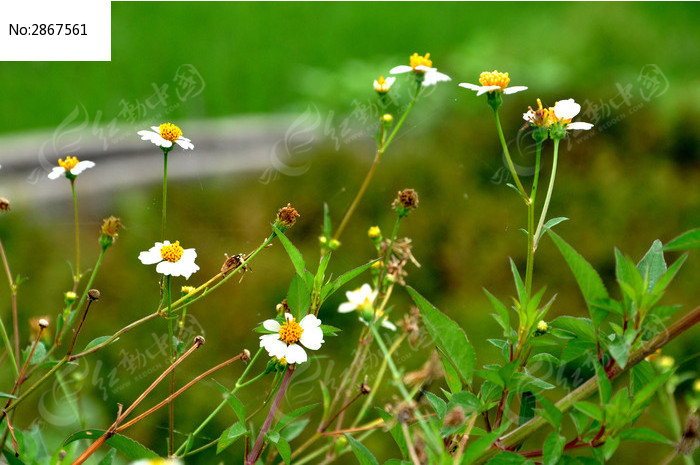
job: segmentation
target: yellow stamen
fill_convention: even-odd
[[[425,71],[420,70],[416,70],[416,66],[421,66],[432,67],[432,62],[429,57],[430,57],[430,53],[427,52],[425,56],[421,56],[415,53],[410,57],[410,65],[413,69],[414,72],[422,73]]]
[[[58,160],[58,162],[59,166],[63,168],[67,171],[69,171],[75,167],[78,163],[80,161],[75,157],[67,156],[65,162],[61,159]]]
[[[492,72],[483,72],[480,74],[479,83],[483,86],[498,86],[504,89],[509,85],[510,79],[507,72],[505,73],[501,73],[495,70]]]
[[[183,248],[179,245],[179,241],[176,241],[175,243],[167,245],[163,245],[160,251],[162,259],[171,262],[176,262],[180,260],[184,252]]]
[[[169,123],[164,123],[159,126],[160,136],[164,139],[173,142],[177,140],[183,133],[179,127],[173,124]]]
[[[386,93],[390,90],[390,86],[383,77],[384,76],[380,75],[379,79],[377,79],[374,85],[375,92],[382,93],[382,94]]]
[[[293,344],[299,341],[304,331],[298,322],[293,318],[285,320],[287,321],[282,324],[279,333],[280,339],[284,342],[288,344]]]

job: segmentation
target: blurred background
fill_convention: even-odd
[[[103,294],[80,337],[79,346],[153,311],[158,303],[158,275],[135,258],[160,238],[162,156],[158,148],[138,138],[136,131],[168,121],[178,124],[195,145],[195,151],[174,150],[169,158],[168,238],[197,249],[200,271],[187,281],[174,279],[175,286],[201,283],[220,270],[224,255],[252,251],[268,234],[277,209],[290,202],[302,215],[288,235],[312,264],[316,262],[324,201],[328,203],[336,227],[373,160],[376,123],[382,112],[371,82],[415,53],[430,53],[434,65],[453,80],[430,88],[419,101],[384,159],[329,268],[336,274],[373,259],[374,248],[365,233],[372,224],[389,231],[394,221],[390,205],[397,191],[410,186],[420,193],[420,208],[403,222],[400,234],[412,238],[420,268],[409,268],[408,282],[463,326],[477,350],[478,364],[498,361],[498,350],[485,340],[500,334],[482,287],[506,301],[514,294],[507,257],[525,269],[525,211],[508,182],[490,108],[485,99],[457,86],[460,81],[476,83],[483,70],[509,71],[512,85],[527,85],[530,90],[507,97],[500,115],[511,151],[527,185],[531,179],[534,154],[520,115],[540,97],[546,106],[570,97],[583,105],[579,120],[595,123],[594,130],[568,139],[563,145],[550,215],[570,218],[556,230],[598,269],[613,296],[620,297],[614,281],[614,247],[638,261],[656,238],[664,242],[700,224],[700,159],[698,134],[700,94],[697,4],[487,3],[261,3],[115,2],[112,6],[112,61],[103,63],[0,63],[0,194],[12,202],[11,212],[0,217],[0,234],[14,273],[29,278],[19,289],[20,325],[24,346],[30,338],[29,318],[48,315],[53,322],[72,283],[69,262],[74,260],[73,217],[69,181],[45,178],[57,159],[73,154],[98,164],[78,179],[83,268],[96,260],[98,227],[106,216],[117,215],[126,227],[108,252],[95,285]],[[237,278],[190,310],[189,332],[205,334],[208,343],[177,372],[179,384],[258,341],[251,328],[274,313],[275,304],[283,299],[294,270],[277,244],[259,255],[240,284]],[[86,427],[105,428],[113,421],[117,402],[128,404],[166,367],[157,342],[167,325],[157,320],[124,336],[115,344],[79,365],[68,377],[77,388]],[[339,291],[319,315],[327,323],[344,329],[339,337],[326,339],[322,359],[308,364],[289,391],[285,412],[320,399],[318,380],[332,381],[349,361],[362,325],[354,317],[335,312],[345,295]],[[549,316],[588,314],[573,277],[552,242],[545,237],[536,257],[535,284],[558,296]],[[45,426],[50,449],[55,449],[68,433],[82,429],[56,385],[21,408],[14,426]],[[177,428],[186,435],[219,403],[220,392],[209,379],[177,400]],[[692,254],[664,300],[688,310],[698,305],[699,255]],[[129,430],[126,434],[164,454],[168,415],[165,409]],[[697,329],[680,337],[665,350],[685,371],[697,369]],[[659,463],[671,450],[624,443],[614,457],[616,462]],[[217,457],[212,449],[189,460],[188,464],[239,463],[243,445],[238,443]],[[384,434],[374,434],[366,443],[382,461],[398,452]],[[406,106],[412,83],[408,76],[398,76],[391,113]],[[232,411],[224,411],[201,434],[212,440],[235,421]],[[430,350],[402,350],[401,356],[409,370],[422,366]],[[269,380],[240,395],[251,410],[262,401]],[[391,319],[398,321],[410,306],[406,295],[398,291]],[[243,368],[234,364],[214,377],[230,387]],[[670,436],[656,405],[644,423]],[[0,315],[7,325],[10,320],[9,291],[0,288]],[[549,178],[551,145],[545,145],[543,180]],[[375,397],[377,406],[393,401],[390,387]],[[156,391],[148,406],[167,395],[165,385]],[[0,390],[9,390],[7,370]],[[314,431],[318,411],[306,429]],[[356,463],[346,455],[338,463]]]

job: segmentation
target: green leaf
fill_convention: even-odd
[[[330,393],[328,387],[324,384],[322,380],[319,381],[319,382],[322,393],[323,403],[323,410],[322,419],[325,419],[328,413],[328,412],[330,405]]]
[[[280,419],[277,424],[274,428],[275,431],[279,431],[282,429],[293,420],[306,413],[317,406],[318,403],[303,407],[302,407],[291,412],[283,415]]]
[[[393,422],[393,426],[392,424],[393,416],[380,408],[375,407],[375,409],[381,417],[387,426],[392,437],[396,443],[402,453],[402,457],[406,458],[409,454],[407,445],[406,440],[403,434],[402,428],[398,422]]]
[[[597,327],[602,322],[606,314],[595,308],[592,304],[596,300],[609,298],[608,293],[599,275],[589,263],[558,235],[550,231],[550,236],[566,261],[575,277],[583,295],[594,323]]]
[[[557,432],[552,432],[546,438],[543,445],[543,465],[553,465],[557,464],[563,452],[564,447],[566,443],[566,439]]]
[[[307,314],[311,302],[311,298],[309,290],[302,276],[295,274],[291,280],[287,296],[287,303],[293,316],[299,321],[303,316]]]
[[[517,293],[519,301],[523,305],[527,300],[527,295],[525,287],[518,270],[513,260],[510,259],[511,270],[513,275]]]
[[[663,255],[663,246],[660,240],[655,240],[650,248],[642,259],[637,265],[638,270],[648,283],[648,291],[651,291],[660,277],[666,272],[667,268]]]
[[[535,412],[536,399],[532,392],[526,391],[521,394],[521,402],[519,415],[518,426],[521,426],[528,421],[534,418]]]
[[[506,423],[496,430],[483,436],[472,443],[469,446],[465,451],[462,460],[462,464],[467,465],[475,462],[483,453],[485,451],[490,448],[493,444],[508,426],[510,426],[508,421]]]
[[[476,360],[475,352],[466,335],[459,325],[437,309],[411,287],[407,285],[406,289],[419,309],[424,323],[430,335],[440,350],[450,361],[461,377],[467,384],[471,383]]]
[[[524,457],[513,452],[507,451],[503,451],[497,455],[487,462],[487,465],[521,465],[527,463],[527,459]]]
[[[654,369],[650,362],[644,360],[630,369],[631,384],[630,382],[631,394],[634,396],[641,389],[645,386],[654,378],[656,374]]]
[[[288,442],[293,440],[301,434],[305,428],[311,421],[308,419],[300,419],[292,422],[280,432],[280,437]]]
[[[460,392],[463,387],[461,379],[459,374],[454,366],[446,356],[441,351],[439,354],[443,367],[443,375],[447,384],[449,388],[452,393]]]
[[[564,217],[558,217],[548,220],[543,226],[543,231],[547,230],[551,230],[553,227],[562,222],[568,220],[568,218]]]
[[[284,463],[288,465],[291,463],[291,448],[289,444],[285,439],[280,438],[275,442],[275,446],[281,457]]]
[[[29,361],[29,365],[34,365],[38,363],[43,360],[46,355],[46,348],[43,342],[38,342],[30,360]],[[30,344],[23,352],[23,359],[26,360],[31,350],[33,344]]]
[[[593,363],[596,373],[598,384],[598,389],[601,401],[601,405],[607,404],[609,402],[612,395],[612,388],[611,383],[606,373],[604,368],[597,359],[593,359]]]
[[[674,251],[694,249],[700,248],[700,227],[686,232],[675,238],[665,245],[663,248],[666,251]]]
[[[115,435],[106,440],[106,444],[116,449],[125,455],[131,461],[143,459],[155,459],[159,458],[158,454],[147,448],[141,444],[131,439],[116,433]],[[105,430],[90,429],[77,432],[70,435],[63,443],[64,446],[81,439],[86,439],[94,441],[104,434]]]
[[[245,414],[245,408],[241,401],[232,393],[225,387],[217,381],[216,382],[217,386],[222,393],[223,393],[225,398],[234,411],[237,417],[241,422],[245,422],[246,415]]]
[[[217,455],[235,442],[241,437],[247,434],[247,430],[243,422],[240,421],[223,431],[218,441],[217,446],[216,453]]]
[[[2,392],[0,392],[0,398],[5,398],[16,399],[18,398],[14,395],[8,393]]]
[[[462,391],[453,394],[449,400],[447,407],[448,412],[455,408],[459,406],[468,414],[479,410],[481,403],[476,395],[468,391]]]
[[[562,316],[551,322],[552,327],[563,330],[575,335],[575,337],[583,342],[595,344],[596,340],[595,334],[590,320],[586,318],[579,318],[568,316]]]
[[[328,325],[322,325],[324,324],[320,325],[320,329],[322,330],[323,335],[337,336],[336,335],[336,333],[343,331],[342,330],[336,327]]]
[[[90,350],[91,349],[103,343],[111,338],[113,336],[102,336],[96,338],[89,342],[83,350],[84,351]],[[110,345],[120,339],[117,337],[111,343],[110,341]]]
[[[589,417],[594,419],[600,422],[602,422],[603,417],[601,408],[597,405],[591,403],[589,402],[582,401],[573,403],[573,408],[583,413]]]
[[[447,410],[447,403],[442,399],[436,395],[428,391],[425,391],[425,395],[427,399],[435,411],[439,419],[443,418]]]
[[[348,434],[344,434],[360,464],[361,465],[378,465],[377,459],[373,455],[365,446]]]
[[[619,434],[619,438],[624,441],[636,441],[656,443],[671,445],[673,444],[673,442],[657,432],[645,427],[640,427],[638,428],[631,428],[624,430]]]
[[[510,323],[510,315],[508,310],[504,304],[487,290],[485,288],[483,289],[487,296],[493,307],[497,312],[497,316],[496,320],[503,329],[503,333],[506,338],[510,337],[511,332]]]
[[[323,235],[327,238],[331,238],[332,230],[330,214],[328,204],[324,202],[323,224],[322,231]]]
[[[537,409],[536,412],[540,414],[547,422],[551,424],[556,431],[560,430],[563,416],[563,413],[550,401],[541,394],[535,394],[536,397],[539,403],[542,407],[542,409]]]
[[[675,277],[675,276],[688,257],[688,253],[684,253],[680,258],[673,263],[663,275],[658,280],[652,290],[652,293],[657,294],[663,292],[670,283]]]
[[[278,228],[273,225],[273,229],[287,253],[295,269],[297,274],[303,278],[306,265],[301,253],[291,242]]]
[[[113,460],[116,454],[116,449],[111,449],[103,458],[98,464],[99,465],[112,465]]]
[[[316,274],[314,278],[314,283],[313,287],[314,295],[320,295],[321,287],[324,281],[325,273],[331,257],[331,252],[329,252],[321,258]]]
[[[608,344],[608,349],[610,353],[617,363],[618,363],[623,370],[626,366],[631,346],[624,338],[618,337],[615,342]]]

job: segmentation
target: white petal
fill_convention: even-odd
[[[504,94],[511,94],[526,90],[529,88],[525,86],[514,86],[512,87],[507,87],[507,88],[503,90]]]
[[[167,148],[172,146],[172,142],[171,141],[160,138],[159,144],[158,142],[157,145],[159,145],[159,146]]]
[[[157,137],[158,138],[160,138],[160,135],[151,131],[145,130],[141,130],[143,131],[138,131],[137,134],[140,135],[142,140],[152,140]]]
[[[423,65],[419,65],[415,67],[416,70],[424,72],[424,73],[435,72],[437,71],[437,68],[433,68]]]
[[[321,324],[321,320],[316,317],[316,316],[312,314],[308,314],[299,322],[300,326],[305,330],[311,328],[319,327]]]
[[[151,128],[156,134],[160,136],[160,127],[158,126],[151,126]]]
[[[48,174],[48,178],[53,180],[56,179],[65,173],[65,169],[59,166],[60,167],[54,167],[50,173]]]
[[[143,264],[148,265],[154,264],[159,262],[163,260],[160,251],[163,245],[162,243],[156,243],[156,245],[148,250],[149,251],[144,251],[140,253],[138,258]]]
[[[292,363],[296,364],[301,363],[307,361],[307,355],[303,348],[296,344],[290,344],[286,349],[284,356],[289,364],[293,364]]]
[[[76,165],[70,172],[74,175],[78,175],[81,173],[86,169],[91,168],[95,166],[95,162],[84,160],[86,161],[81,161],[78,163]]]
[[[260,337],[260,346],[265,348],[270,356],[281,358],[285,356],[287,349],[287,345],[282,341],[278,339],[279,335],[266,335]],[[277,336],[277,340],[273,337],[267,337],[270,336]]]
[[[569,123],[566,128],[567,129],[582,130],[590,130],[594,125],[590,123],[580,122],[572,122],[574,123]]]
[[[176,262],[172,263],[173,265],[169,274],[172,276],[182,276],[188,279],[194,273],[201,268],[195,264],[193,260],[185,260],[182,258]],[[158,272],[158,266],[157,269]]]
[[[568,100],[559,101],[555,103],[554,110],[555,115],[560,119],[571,119],[577,115],[580,112],[581,106],[574,101],[574,99],[566,99]]]
[[[439,82],[450,81],[451,79],[450,77],[433,69],[432,71],[426,72],[422,84],[424,86],[430,86],[435,84]],[[416,67],[419,68],[421,67]]]
[[[183,249],[183,253],[181,259],[182,260],[193,261],[197,258],[197,254],[194,248]]]
[[[477,96],[479,96],[485,93],[496,90],[500,90],[502,88],[499,86],[493,85],[495,86],[482,86],[477,93]]]
[[[396,80],[396,78],[394,77],[387,77],[385,80],[386,83],[390,88]]]
[[[390,74],[399,74],[409,72],[413,70],[414,69],[410,66],[405,65],[401,65],[395,67],[390,70]]]
[[[533,121],[535,117],[535,115],[534,111],[530,110],[527,111],[529,112],[523,113],[523,119],[526,121]]]
[[[290,320],[294,318],[294,316],[293,315],[289,313],[285,313],[285,318],[286,320]]]
[[[186,150],[195,148],[194,147],[194,145],[190,142],[187,140],[183,140],[183,138],[181,136],[179,139],[175,141],[179,146]]]
[[[310,328],[305,328],[299,341],[303,346],[311,350],[318,350],[323,342],[323,330],[319,327],[312,327]]]
[[[382,327],[384,327],[393,331],[396,331],[396,326],[391,322],[386,319],[385,318],[382,322]]]
[[[477,91],[482,88],[480,86],[469,83],[460,83],[459,86],[473,91]]]
[[[358,308],[357,305],[351,302],[345,302],[340,305],[338,309],[338,312],[343,313],[349,313],[354,311]]]
[[[157,264],[156,271],[161,274],[165,275],[174,276],[180,276],[179,271],[175,263],[164,260]]]
[[[263,322],[263,327],[268,330],[273,332],[277,332],[281,329],[281,325],[277,321],[272,319],[268,319]]]

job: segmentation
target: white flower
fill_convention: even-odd
[[[393,77],[389,77],[385,79],[380,75],[379,79],[374,81],[373,86],[376,92],[380,94],[384,94],[388,93],[391,87],[397,78]]]
[[[379,292],[372,289],[370,285],[365,283],[359,288],[353,291],[346,291],[347,302],[341,304],[337,310],[341,313],[349,313],[355,311],[360,311],[360,321],[365,324],[369,324],[367,320],[375,317],[382,320],[380,324],[384,327],[394,331],[396,330],[396,326],[385,318],[382,312],[376,312],[373,308],[373,304]]]
[[[199,266],[195,264],[195,259],[197,254],[194,248],[184,249],[180,246],[179,240],[172,244],[167,240],[162,243],[157,241],[154,246],[147,251],[141,252],[138,257],[141,262],[146,265],[157,264],[156,271],[161,274],[173,276],[183,276],[187,279],[195,272],[199,270]]]
[[[505,94],[510,94],[525,90],[528,88],[525,86],[519,86],[507,87],[510,81],[508,73],[501,73],[495,70],[492,72],[482,72],[479,79],[480,86],[478,85],[467,83],[460,83],[459,86],[470,90],[476,91],[478,96],[488,92],[499,91]]]
[[[148,140],[159,147],[168,148],[172,147],[173,143],[174,142],[185,150],[194,148],[194,146],[188,138],[183,137],[181,129],[177,126],[170,123],[164,123],[158,127],[154,126],[150,127],[152,131],[146,130],[138,131],[137,135],[140,135],[142,140]]]
[[[587,130],[591,129],[594,125],[590,123],[580,122],[571,123],[570,121],[580,112],[581,106],[572,99],[566,99],[568,100],[556,101],[553,111],[558,120],[566,124],[565,129]]]
[[[450,81],[450,77],[437,71],[437,68],[433,68],[429,52],[425,56],[421,56],[415,53],[410,58],[410,66],[406,65],[397,66],[391,69],[389,74],[400,74],[410,72],[414,72],[418,78],[422,80],[422,86],[430,86],[436,84],[437,82]]]
[[[322,321],[312,314],[307,315],[298,323],[291,314],[285,312],[285,321],[281,324],[277,320],[269,319],[263,322],[263,327],[272,333],[260,336],[260,347],[264,347],[271,357],[284,358],[288,364],[297,364],[307,361],[307,355],[304,347],[311,350],[318,350],[323,342],[323,332],[320,326]]]
[[[65,162],[61,159],[58,160],[59,167],[54,167],[52,171],[48,174],[48,178],[53,180],[58,178],[63,174],[70,179],[75,177],[81,173],[86,169],[94,167],[95,163],[91,161],[78,161],[77,157],[67,156]]]

